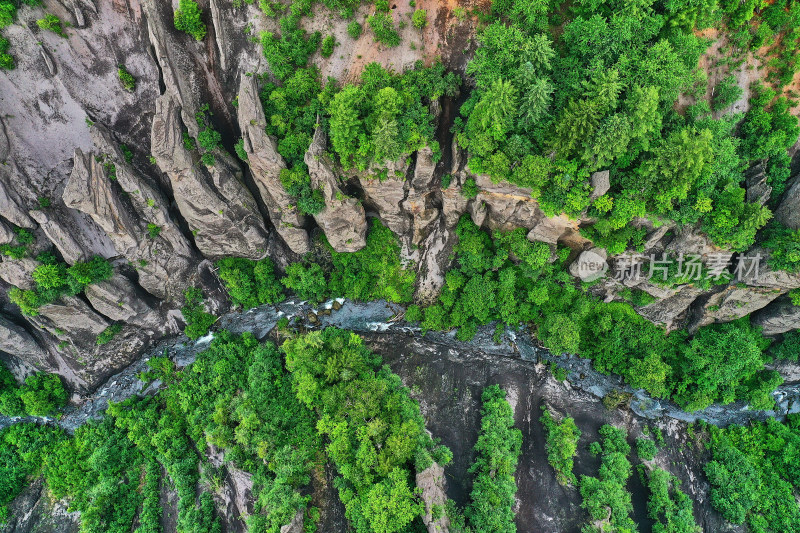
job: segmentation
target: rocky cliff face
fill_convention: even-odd
[[[256,6],[234,7],[231,3],[212,0],[201,6],[209,9],[208,38],[200,43],[174,29],[172,4],[153,0],[118,0],[107,2],[46,0],[44,8],[71,23],[67,39],[35,30],[42,9],[25,7],[7,33],[18,48],[19,67],[0,76],[0,242],[14,242],[14,227],[28,228],[37,238],[27,258],[2,257],[0,272],[3,288],[31,288],[35,253],[52,248],[68,265],[100,254],[115,264],[115,276],[78,294],[43,307],[39,316],[25,318],[4,297],[0,319],[1,349],[21,375],[32,368],[60,372],[76,390],[87,390],[132,359],[151,339],[179,330],[182,294],[189,285],[202,285],[216,310],[227,305],[210,262],[229,255],[256,259],[269,256],[282,268],[311,249],[310,234],[321,229],[337,251],[355,251],[364,247],[369,217],[377,217],[399,236],[405,258],[418,270],[417,299],[433,301],[442,285],[455,238],[454,227],[464,213],[489,230],[525,227],[529,240],[572,247],[574,258],[593,247],[579,232],[585,220],[546,215],[528,190],[471,174],[465,155],[449,136],[453,102],[430,102],[447,156],[437,162],[428,147],[391,164],[386,179],[377,179],[374,172],[345,172],[330,155],[324,128],[318,128],[305,156],[313,186],[322,189],[326,207],[312,217],[301,215],[279,180],[285,165],[265,127],[268,120],[260,103],[258,74],[267,67],[259,48],[246,34],[270,28],[275,22],[256,15]],[[695,284],[664,286],[645,279],[624,279],[625,258],[604,255],[610,273],[592,289],[606,301],[624,299],[631,289],[645,291],[653,302],[636,309],[645,317],[670,329],[699,326],[753,314],[770,335],[800,326],[800,317],[783,295],[800,285],[800,277],[766,269],[747,279],[703,289]],[[647,232],[643,255],[700,254],[707,263],[719,251],[700,232],[640,221]],[[223,144],[213,151],[215,163],[207,167],[184,140],[201,132],[195,115],[208,103],[214,128],[223,134]],[[800,178],[792,179],[775,216],[793,228],[800,208]],[[763,167],[748,172],[748,194],[755,200],[767,198]],[[98,347],[93,338],[115,321],[128,324],[110,346]],[[421,52],[391,50],[381,62],[405,65],[425,55]],[[421,34],[426,43],[458,41],[438,23]],[[592,176],[593,196],[605,193],[614,177],[605,171]],[[120,63],[136,77],[134,92],[123,91],[116,76]],[[332,59],[320,62],[325,75],[361,68]],[[231,156],[234,141],[241,137],[247,163]],[[466,198],[462,187],[471,178],[478,187],[477,197]],[[464,69],[463,61],[449,57],[452,46],[447,46],[444,60],[451,68]],[[450,175],[449,187],[442,188],[443,176]]]

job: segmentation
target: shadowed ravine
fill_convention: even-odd
[[[406,348],[412,344],[433,352],[450,354],[462,363],[490,358],[523,367],[552,362],[568,371],[567,383],[559,389],[583,391],[599,399],[612,391],[624,391],[633,394],[630,407],[635,416],[647,419],[670,418],[686,422],[701,420],[720,426],[745,423],[750,420],[764,420],[770,417],[781,419],[788,413],[800,412],[800,383],[784,383],[773,394],[779,406],[779,412],[748,410],[742,401],[726,405],[715,404],[701,411],[687,412],[672,402],[654,398],[641,389],[634,389],[624,383],[618,376],[602,374],[593,369],[590,360],[575,356],[557,356],[538,346],[525,327],[515,331],[506,330],[500,345],[492,340],[493,327],[488,326],[480,330],[472,341],[462,342],[454,339],[454,333],[428,332],[423,336],[418,328],[396,318],[403,316],[404,307],[382,301],[359,303],[341,299],[341,309],[334,311],[331,300],[315,309],[302,302],[288,300],[276,306],[264,306],[244,312],[233,312],[223,315],[218,322],[218,327],[237,333],[249,332],[259,339],[265,339],[282,317],[301,318],[303,326],[308,329],[331,326],[352,330],[364,335],[368,343],[379,335],[383,346],[381,352],[387,362],[402,360]],[[155,393],[159,384],[155,383],[144,389],[136,375],[147,369],[148,358],[166,353],[182,367],[192,363],[197,353],[205,348],[212,338],[208,336],[191,343],[184,335],[161,341],[144,352],[138,360],[110,378],[92,394],[85,397],[80,404],[66,407],[61,418],[35,417],[0,417],[0,429],[17,422],[34,420],[57,423],[68,430],[73,430],[90,418],[100,415],[110,401],[121,401],[136,394]],[[415,386],[413,379],[405,384]]]

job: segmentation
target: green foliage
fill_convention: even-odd
[[[726,519],[735,524],[740,524],[746,521],[751,530],[773,533],[797,530],[800,526],[800,509],[797,505],[794,494],[800,486],[800,473],[796,459],[796,451],[800,445],[800,426],[797,415],[789,415],[787,423],[783,424],[771,418],[764,422],[754,422],[747,426],[731,426],[725,429],[710,426],[706,427],[710,434],[710,444],[713,460],[706,465],[706,473],[711,484],[711,501],[714,507],[721,512]]]
[[[353,333],[333,328],[328,328],[288,340],[283,346],[297,398],[316,413],[319,419],[317,426],[320,436],[328,438],[327,453],[339,474],[336,485],[348,519],[355,530],[361,532],[392,532],[403,531],[424,512],[424,505],[416,498],[412,487],[414,472],[428,467],[433,457],[442,455],[426,432],[418,404],[411,398],[397,376],[381,365],[380,358],[364,347],[362,339]]]
[[[655,458],[658,451],[656,444],[652,439],[646,438],[636,438],[636,448],[637,454],[640,459],[644,461],[649,461]]]
[[[136,86],[136,80],[126,69],[124,65],[120,65],[118,69],[118,76],[119,80],[125,90],[131,92],[135,92]]]
[[[741,117],[735,114],[715,120],[706,101],[691,107],[683,117],[673,110],[680,94],[703,88],[696,66],[708,42],[697,37],[697,29],[719,23],[722,13],[716,1],[633,3],[622,8],[605,1],[584,1],[556,13],[551,25],[560,27],[557,47],[549,41],[549,3],[502,0],[492,4],[492,14],[503,18],[487,25],[478,35],[479,46],[467,68],[477,87],[463,105],[455,126],[457,142],[468,151],[470,171],[529,188],[547,215],[565,213],[576,218],[589,214],[598,221],[581,232],[616,255],[641,239],[641,231],[628,225],[634,218],[655,214],[686,224],[699,223],[717,245],[740,252],[753,245],[757,232],[771,216],[768,208],[745,202],[742,172],[752,160],[780,154],[797,138],[796,118],[788,114],[788,101],[767,90],[758,90],[739,132],[735,128]],[[590,173],[605,169],[611,170],[611,191],[595,209],[590,205]],[[715,89],[714,109],[728,107],[740,94],[734,78],[728,77]],[[772,167],[776,182],[785,179],[785,156]],[[792,25],[777,21],[786,9],[775,7],[775,27],[783,32]]]
[[[67,35],[65,32],[62,21],[55,15],[48,13],[43,18],[36,21],[37,26],[41,29],[46,31],[50,31],[66,39]]]
[[[89,262],[80,262],[68,267],[66,264],[57,262],[50,255],[50,260],[36,267],[32,273],[36,288],[28,290],[13,288],[9,291],[9,297],[11,301],[19,306],[23,314],[30,316],[38,316],[38,308],[52,302],[65,295],[73,296],[82,292],[88,285],[107,280],[113,276],[113,268],[109,262],[98,256],[94,256]],[[42,254],[38,259],[46,259]]]
[[[784,334],[782,339],[775,345],[771,348],[771,352],[775,359],[781,360],[796,361],[800,358],[800,330],[793,330]]]
[[[783,270],[794,273],[800,271],[800,230],[794,230],[778,224],[773,224],[766,231],[766,239],[762,244],[769,252],[768,264],[772,269],[779,270]]]
[[[222,137],[220,133],[214,129],[210,122],[211,111],[208,104],[204,104],[197,113],[195,117],[199,130],[197,137],[197,143],[202,150],[202,155],[201,159],[206,166],[213,166],[215,163],[215,158],[213,152],[221,148],[222,144]]]
[[[41,426],[28,423],[13,425],[0,431],[0,521],[5,522],[8,516],[8,510],[5,506],[9,503],[28,486],[29,478],[41,473],[43,461],[43,455],[58,445],[63,438],[63,431],[50,426]]]
[[[375,41],[383,44],[389,47],[395,47],[399,45],[401,41],[400,35],[394,27],[392,19],[390,15],[383,13],[377,13],[367,18],[367,22],[374,35]]]
[[[347,33],[352,39],[356,40],[360,37],[363,30],[361,24],[355,21],[353,21],[348,24],[347,29]]]
[[[647,473],[646,485],[650,492],[648,503],[648,515],[657,522],[653,525],[653,533],[702,533],[702,528],[694,521],[692,501],[686,494],[679,489],[680,481],[674,476],[668,472],[659,468],[654,468]]]
[[[244,139],[240,138],[234,146],[235,151],[238,157],[241,161],[246,162],[250,159],[244,147]]]
[[[474,179],[469,177],[463,184],[461,192],[465,198],[472,199],[477,197],[479,190]]]
[[[216,318],[213,314],[206,312],[203,300],[204,300],[202,290],[196,287],[189,287],[184,294],[185,302],[181,310],[182,315],[186,324],[184,332],[189,339],[197,339],[208,334],[210,327],[216,322]]]
[[[0,363],[0,413],[7,416],[19,416],[23,415],[44,416],[49,415],[67,403],[68,399],[68,393],[64,388],[60,377],[56,374],[36,373],[27,377],[23,385],[19,386],[11,373],[4,365]]]
[[[547,407],[542,405],[543,414],[539,419],[545,429],[546,441],[545,447],[550,465],[555,469],[558,482],[564,486],[577,484],[577,480],[573,472],[574,458],[577,454],[577,446],[581,433],[572,418],[566,417],[560,423],[555,421]]]
[[[291,15],[281,18],[279,24],[281,33],[277,35],[271,32],[262,32],[261,37],[261,42],[264,55],[268,62],[272,73],[278,80],[285,80],[290,77],[295,70],[306,66],[309,58],[318,48],[321,40],[321,34],[317,31],[309,37],[300,25],[300,18],[311,8],[309,3],[307,7],[301,2],[295,2],[291,8]]]
[[[97,335],[96,344],[99,345],[103,345],[109,343],[117,334],[121,332],[122,328],[122,324],[112,324],[102,331],[101,333]]]
[[[427,15],[427,11],[423,9],[418,9],[413,12],[412,18],[412,23],[414,27],[420,30],[424,28],[428,25]]]
[[[162,230],[163,229],[159,226],[153,223],[148,223],[147,228],[149,238],[154,239],[156,239],[160,234]]]
[[[757,83],[753,88],[753,95],[750,100],[751,109],[746,113],[740,127],[740,134],[742,138],[741,146],[744,157],[751,160],[771,157],[784,151],[794,143],[800,133],[800,126],[798,126],[798,119],[789,112],[792,104],[784,97],[776,97],[776,92]]]
[[[304,172],[307,170],[304,160],[305,153],[311,143],[313,133],[317,123],[317,117],[324,114],[324,108],[330,91],[335,86],[329,83],[324,92],[319,80],[319,73],[315,66],[307,69],[298,69],[286,79],[281,87],[268,83],[263,86],[260,95],[265,114],[268,120],[267,133],[276,137],[278,141],[278,152],[286,161],[290,171]]]
[[[394,234],[377,219],[373,219],[366,240],[366,246],[357,252],[347,253],[336,252],[328,246],[331,254],[332,268],[328,279],[329,295],[342,296],[355,300],[366,301],[381,299],[396,303],[408,303],[412,299],[415,281],[415,270],[408,265],[403,264],[400,257],[400,245]]]
[[[452,73],[445,74],[443,65],[438,62],[427,68],[420,62],[400,76],[386,70],[376,63],[367,65],[361,75],[361,85],[347,85],[333,97],[327,109],[330,115],[329,128],[331,145],[345,168],[376,171],[387,162],[396,160],[404,154],[409,154],[426,146],[439,150],[434,140],[435,128],[427,104],[445,94],[453,95],[458,85],[458,78]]]
[[[133,398],[117,404],[112,403],[103,419],[86,422],[71,437],[56,427],[19,423],[0,432],[0,507],[13,499],[26,486],[28,478],[42,475],[54,498],[69,500],[70,510],[81,512],[81,531],[128,532],[138,523],[137,533],[160,532],[161,505],[159,500],[162,469],[167,473],[164,482],[175,489],[178,496],[177,530],[186,531],[220,532],[222,526],[215,515],[213,498],[201,482],[201,475],[214,484],[215,470],[201,457],[210,444],[224,453],[224,462],[252,474],[254,508],[248,519],[249,530],[278,533],[311,499],[300,492],[309,482],[311,469],[321,467],[321,446],[312,412],[298,401],[278,350],[271,344],[260,344],[250,335],[235,336],[222,331],[185,371],[177,371],[166,356],[149,360],[167,386],[155,397]],[[307,522],[308,531],[314,531],[312,522]]]
[[[268,258],[255,261],[242,258],[225,258],[217,261],[218,275],[225,285],[233,303],[239,305],[244,309],[256,307],[260,305],[277,303],[283,296],[283,289],[276,275],[274,263]]]
[[[738,398],[747,399],[758,403],[757,408],[772,408],[773,402],[768,396],[762,399],[758,398],[759,389],[747,387],[748,383],[756,378],[763,367],[765,360],[763,352],[770,342],[762,337],[760,329],[751,325],[746,317],[736,322],[712,325],[700,330],[690,342],[681,350],[683,360],[674,367],[683,378],[675,391],[675,399],[689,410],[703,409],[715,401],[730,403]],[[738,357],[731,359],[730,353],[736,353]]]
[[[712,101],[712,109],[715,111],[721,111],[729,107],[741,97],[743,93],[742,89],[738,85],[736,78],[732,75],[728,75],[720,81],[714,90]]]
[[[287,288],[293,291],[301,298],[309,301],[313,304],[317,304],[324,300],[328,293],[328,287],[324,272],[318,263],[292,263],[287,268],[285,277],[281,279],[281,283]]]
[[[413,295],[415,277],[413,269],[409,268],[400,261],[400,245],[393,233],[375,218],[366,239],[366,246],[357,252],[336,252],[324,239],[323,243],[331,257],[331,267],[329,272],[325,272],[319,264],[310,262],[290,264],[286,270],[286,276],[281,281],[283,285],[292,290],[301,298],[316,304],[329,297],[344,297],[360,301],[367,301],[381,299],[397,303],[409,303]]]
[[[312,188],[309,174],[302,170],[299,166],[292,169],[282,169],[280,173],[280,180],[286,192],[297,199],[297,206],[300,212],[309,215],[315,215],[321,212],[325,207],[325,201],[321,190]]]
[[[521,431],[514,427],[514,416],[512,408],[506,400],[506,392],[495,384],[485,388],[482,394],[483,407],[480,433],[474,448],[475,460],[469,470],[474,474],[473,488],[470,496],[471,502],[465,511],[465,515],[474,531],[515,532],[514,513],[515,496],[517,489],[515,478],[516,469],[521,449],[522,437]]]
[[[199,41],[203,40],[207,32],[207,28],[205,24],[201,19],[202,15],[202,11],[195,0],[180,0],[178,9],[174,13],[174,25],[177,30],[185,32]]]
[[[643,388],[656,397],[671,398],[689,410],[701,409],[715,402],[728,403],[737,399],[747,401],[755,409],[769,409],[773,404],[769,394],[780,381],[778,375],[762,370],[769,359],[764,353],[766,346],[759,329],[751,326],[746,319],[731,323],[710,325],[700,329],[693,339],[688,340],[685,332],[677,331],[667,336],[664,330],[638,315],[628,303],[603,303],[585,293],[567,272],[566,255],[561,255],[560,260],[550,263],[550,249],[546,244],[528,242],[522,229],[506,234],[497,232],[491,237],[464,216],[456,228],[455,265],[447,274],[438,302],[424,309],[423,330],[444,330],[459,328],[457,338],[470,340],[479,327],[497,319],[511,326],[532,322],[539,340],[554,353],[576,353],[591,359],[599,372],[619,374],[634,387]],[[732,349],[739,355],[732,360],[729,355]]]
[[[334,35],[328,35],[323,39],[321,47],[321,53],[322,57],[328,58],[333,54],[335,46],[337,45],[337,43]]]
[[[17,7],[13,0],[0,0],[0,29],[13,24],[16,17]]]
[[[624,531],[632,533],[638,531],[637,526],[630,517],[633,507],[630,494],[626,488],[628,479],[631,475],[632,469],[627,456],[630,452],[630,447],[626,441],[626,435],[624,431],[609,425],[603,425],[600,430],[600,434],[603,439],[602,444],[599,448],[601,454],[601,464],[598,477],[582,476],[580,482],[580,492],[583,499],[581,506],[587,509],[592,520],[606,522],[610,525],[613,531]]]
[[[7,52],[10,50],[10,41],[0,36],[0,69],[5,70],[12,70],[15,68],[16,64],[13,56]],[[0,16],[2,16],[2,4],[0,4]]]

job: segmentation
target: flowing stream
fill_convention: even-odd
[[[456,350],[464,360],[481,353],[542,363],[552,363],[567,370],[567,379],[572,387],[586,391],[600,399],[614,390],[632,394],[630,408],[635,414],[648,419],[667,417],[688,422],[703,420],[711,424],[724,426],[775,417],[781,420],[788,413],[800,413],[800,383],[785,383],[772,393],[778,407],[776,411],[752,411],[742,401],[726,405],[712,405],[704,410],[688,413],[672,402],[654,398],[642,390],[630,388],[619,376],[601,374],[592,368],[591,360],[575,356],[557,356],[538,346],[525,327],[515,331],[506,329],[499,345],[493,339],[494,327],[482,327],[472,341],[462,342],[455,339],[454,333],[427,332],[423,338],[420,329],[401,320],[404,307],[382,301],[359,303],[340,299],[329,301],[316,308],[295,300],[288,300],[276,306],[264,306],[243,312],[232,312],[222,316],[217,326],[235,333],[251,332],[257,339],[264,339],[283,316],[292,321],[299,320],[308,330],[332,325],[357,332],[379,332],[398,335],[398,349],[402,349],[403,342],[410,335],[421,337],[424,341]],[[180,368],[191,364],[199,353],[212,341],[213,333],[194,342],[183,336],[163,340],[144,352],[138,360],[110,378],[92,394],[84,398],[81,404],[67,406],[59,417],[0,417],[0,429],[19,422],[55,423],[71,432],[89,419],[101,416],[110,401],[118,402],[138,394],[154,394],[161,384],[156,382],[146,386],[137,376],[148,369],[147,361],[152,357],[168,354]]]

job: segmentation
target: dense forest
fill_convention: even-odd
[[[69,171],[32,172],[33,152],[15,153],[19,136],[6,123],[15,113],[0,112],[0,279],[0,531],[22,531],[26,497],[38,482],[47,501],[75,514],[79,532],[315,532],[333,526],[360,533],[507,533],[536,530],[521,518],[541,511],[554,531],[688,533],[722,530],[773,533],[800,532],[800,424],[797,365],[800,354],[800,121],[800,0],[500,0],[469,2],[322,0],[176,0],[171,5],[145,0],[117,9],[147,26],[144,59],[109,59],[116,91],[132,102],[151,90],[147,109],[108,128],[102,112],[76,104],[90,133],[76,141]],[[52,61],[90,25],[54,0],[0,0],[0,81],[19,100],[18,76],[33,75],[32,55],[44,61],[48,79],[71,76],[72,67]],[[163,339],[173,340],[135,378],[135,388],[73,425],[64,422]],[[384,324],[363,317],[361,334],[322,322],[346,306],[355,321],[359,305],[378,302],[393,314]],[[444,360],[455,368],[467,355],[492,369],[440,375],[423,377]],[[602,276],[578,275],[586,253],[603,260]],[[764,261],[750,278],[731,270],[752,255]],[[624,261],[634,256],[648,281],[625,277]],[[525,510],[523,486],[551,509]],[[520,350],[520,336],[549,357],[532,359]],[[265,332],[257,321],[269,311],[281,318]],[[656,275],[657,255],[681,257]],[[683,269],[685,255],[698,257],[696,277]],[[512,381],[507,364],[537,377]],[[743,423],[720,422],[719,412],[741,414]],[[428,362],[416,359],[415,342],[427,348]],[[148,78],[142,62],[156,63]],[[575,359],[590,361],[576,373]]]

